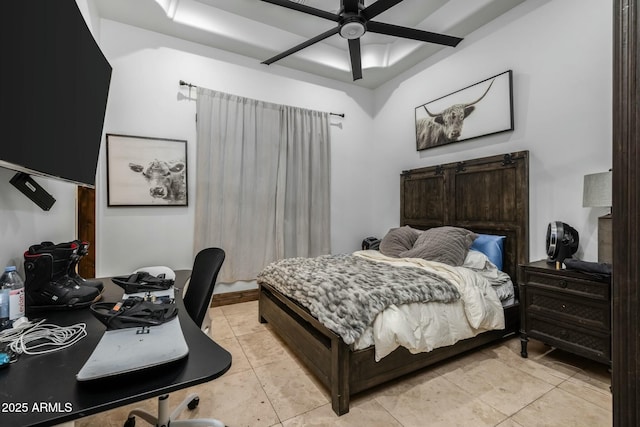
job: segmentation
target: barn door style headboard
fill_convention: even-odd
[[[510,275],[515,284],[517,280],[518,264],[529,262],[529,187],[528,150],[404,171],[401,176],[400,224],[420,229],[425,229],[447,225],[462,227],[478,233],[502,235],[506,236],[504,265],[502,269]]]

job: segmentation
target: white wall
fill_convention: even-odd
[[[372,135],[371,126],[373,94],[370,90],[315,77],[304,73],[287,71],[276,66],[268,68],[257,61],[170,37],[107,20],[101,20],[101,48],[114,68],[104,129],[108,133],[181,139],[187,140],[189,207],[107,207],[105,144],[103,144],[96,187],[97,209],[97,276],[119,274],[143,266],[164,264],[175,269],[190,268],[193,262],[194,196],[196,139],[195,122],[195,101],[189,98],[188,89],[179,87],[179,79],[207,88],[271,102],[346,114],[344,119],[334,118],[331,129],[332,147],[332,218],[331,244],[334,252],[354,251],[371,228],[368,211],[372,190],[368,183],[368,169]]]
[[[399,225],[399,174],[403,170],[528,149],[530,154],[530,256],[532,260],[545,258],[545,230],[550,221],[561,220],[575,227],[580,233],[579,257],[593,261],[597,260],[597,217],[608,212],[605,208],[582,208],[582,184],[584,175],[609,170],[612,159],[611,131],[612,123],[612,7],[611,2],[599,0],[529,0],[463,41],[453,53],[434,64],[425,62],[376,90],[376,112],[373,124],[375,133],[373,166],[377,169],[374,186],[385,198],[378,206],[374,232],[382,235],[389,227]],[[414,108],[420,105],[509,69],[513,70],[515,131],[417,152],[415,146]]]

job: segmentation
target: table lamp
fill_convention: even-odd
[[[606,172],[584,175],[583,200],[583,207],[606,207],[611,208],[612,204],[612,171]],[[598,218],[598,262],[605,263],[612,263],[612,216],[610,212]]]

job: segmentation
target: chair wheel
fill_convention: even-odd
[[[125,422],[123,426],[124,427],[135,427],[136,422],[134,416],[130,416]]]
[[[196,397],[190,401],[187,406],[189,408],[187,409],[193,410],[198,406],[199,402],[199,397]],[[124,427],[128,427],[130,426],[126,426]]]

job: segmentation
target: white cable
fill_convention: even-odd
[[[52,352],[66,348],[76,343],[87,335],[85,322],[65,327],[52,324],[45,324],[43,319],[25,331],[23,331],[9,343],[9,348],[17,354],[43,354]]]
[[[22,333],[37,324],[30,321],[21,322],[17,327],[15,322],[13,327],[8,329],[2,330],[0,333],[0,343],[9,343],[20,336]]]

